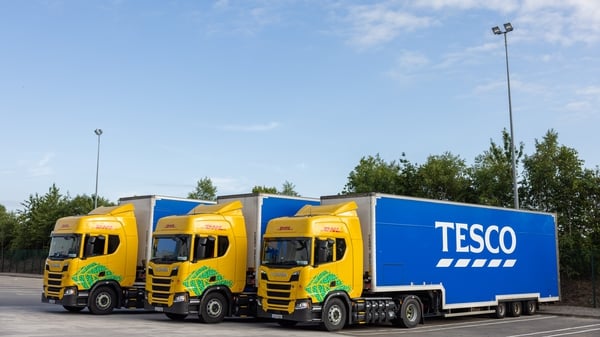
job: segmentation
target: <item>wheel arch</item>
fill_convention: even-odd
[[[341,299],[345,307],[346,311],[346,324],[352,324],[352,318],[351,311],[352,305],[351,300],[348,294],[344,291],[335,291],[330,293],[329,293],[325,299],[322,304],[322,308],[325,308],[328,303],[334,298]]]
[[[216,292],[222,294],[225,298],[227,302],[227,309],[226,316],[231,316],[234,311],[233,304],[233,294],[229,287],[221,285],[217,285],[206,288],[200,297],[200,306],[204,305],[207,295],[211,294]]]
[[[88,307],[91,303],[92,299],[92,294],[100,287],[107,286],[113,289],[117,297],[116,300],[115,308],[120,308],[123,304],[123,294],[122,289],[120,285],[117,281],[113,280],[101,280],[97,282],[90,288],[88,298]]]

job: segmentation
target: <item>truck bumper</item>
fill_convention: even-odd
[[[174,305],[169,306],[161,304],[154,305],[146,302],[144,307],[146,311],[147,310],[158,312],[171,313],[183,315],[186,315],[190,313],[190,303],[186,301],[184,302],[176,302],[172,304]],[[197,304],[196,306],[196,312],[197,310]]]
[[[43,291],[41,297],[41,303],[57,304],[65,306],[82,307],[87,307],[87,293],[85,297],[78,296],[80,293],[76,290],[74,290],[74,293],[65,295],[61,298],[51,297],[47,297]]]
[[[257,317],[274,319],[277,320],[284,320],[300,322],[321,322],[321,310],[311,306],[306,308],[296,309],[291,313],[286,311],[274,310],[266,310],[259,304],[257,313]],[[260,298],[257,303],[261,303]]]

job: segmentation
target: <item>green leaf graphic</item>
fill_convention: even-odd
[[[218,271],[214,269],[207,266],[203,266],[192,273],[184,280],[183,284],[186,288],[192,292],[194,296],[199,296],[208,286],[213,285],[222,285],[230,287],[233,285],[233,281],[225,279]]]
[[[72,276],[72,280],[83,289],[89,289],[99,280],[106,280],[104,279],[116,280],[118,283],[122,278],[121,276],[113,274],[107,267],[98,263],[94,262],[80,269]],[[103,272],[104,272],[104,276],[98,276]]]
[[[326,270],[317,275],[311,280],[306,288],[305,288],[307,292],[319,302],[323,301],[328,292],[335,290],[351,291],[351,288],[347,285],[346,285],[340,280],[338,276]],[[335,286],[331,286],[332,282]]]

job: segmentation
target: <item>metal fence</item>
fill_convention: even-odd
[[[16,249],[18,250],[2,251],[0,258],[0,272],[24,273],[31,274],[43,274],[44,267],[46,258],[48,253],[47,249]]]

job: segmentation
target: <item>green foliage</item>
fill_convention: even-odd
[[[466,202],[473,201],[470,177],[464,159],[447,152],[441,155],[427,157],[427,162],[418,168],[418,175],[421,185],[421,189],[417,195],[421,197],[443,200],[448,200]]]
[[[102,280],[114,280],[118,282],[122,279],[122,277],[114,274],[105,266],[95,262],[94,262],[80,269],[72,276],[72,280],[83,289],[90,289],[97,281]],[[99,275],[104,271],[104,276],[100,277]]]
[[[15,237],[16,233],[15,229],[17,225],[18,218],[14,212],[6,212],[6,208],[2,205],[0,205],[0,250],[3,257],[5,251],[7,251]]]
[[[329,271],[325,270],[320,273],[313,278],[306,287],[306,291],[310,296],[315,298],[318,302],[322,302],[327,294],[332,290],[341,290],[348,292],[352,289],[347,285],[343,284],[339,277]],[[330,285],[334,282],[337,286],[333,289],[332,289]]]
[[[476,203],[502,207],[514,207],[512,168],[512,162],[510,143],[510,136],[505,128],[502,132],[503,142],[502,147],[498,146],[493,140],[490,140],[490,148],[480,155],[475,158],[475,163],[471,170],[471,175]],[[515,159],[517,163],[521,160],[524,145],[521,143]]]
[[[196,187],[194,191],[189,193],[187,197],[190,199],[209,200],[214,201],[217,197],[217,188],[213,184],[211,178],[205,177],[198,181]]]
[[[218,271],[214,269],[207,266],[202,266],[189,275],[184,281],[183,284],[186,288],[192,292],[194,296],[198,296],[202,294],[206,288],[212,285],[223,285],[229,287],[233,286],[233,281],[225,279]],[[211,283],[211,277],[213,280]]]
[[[281,195],[294,196],[299,196],[299,195],[295,190],[295,185],[292,183],[286,180],[283,184],[281,194],[280,192]]]
[[[45,248],[49,243],[49,236],[57,219],[70,214],[68,198],[60,194],[59,190],[54,183],[50,188],[47,194],[41,196],[36,193],[35,195],[30,195],[29,199],[22,204],[26,208],[18,213],[17,235],[13,243],[13,248]]]
[[[263,193],[274,194],[278,194],[277,188],[276,187],[258,186],[254,186],[252,189],[252,193]]]
[[[23,203],[24,209],[17,211],[16,215],[9,216],[10,230],[13,234],[10,237],[10,245],[11,249],[46,249],[50,241],[49,235],[53,229],[56,222],[59,218],[67,216],[87,214],[93,209],[93,198],[86,195],[77,196],[72,199],[67,195],[61,194],[59,189],[54,183],[49,189],[47,193],[43,195],[36,194],[30,195],[28,200]],[[115,204],[103,198],[98,198],[98,206],[111,206]],[[0,212],[0,229],[8,228],[8,225],[2,225],[3,221]]]

